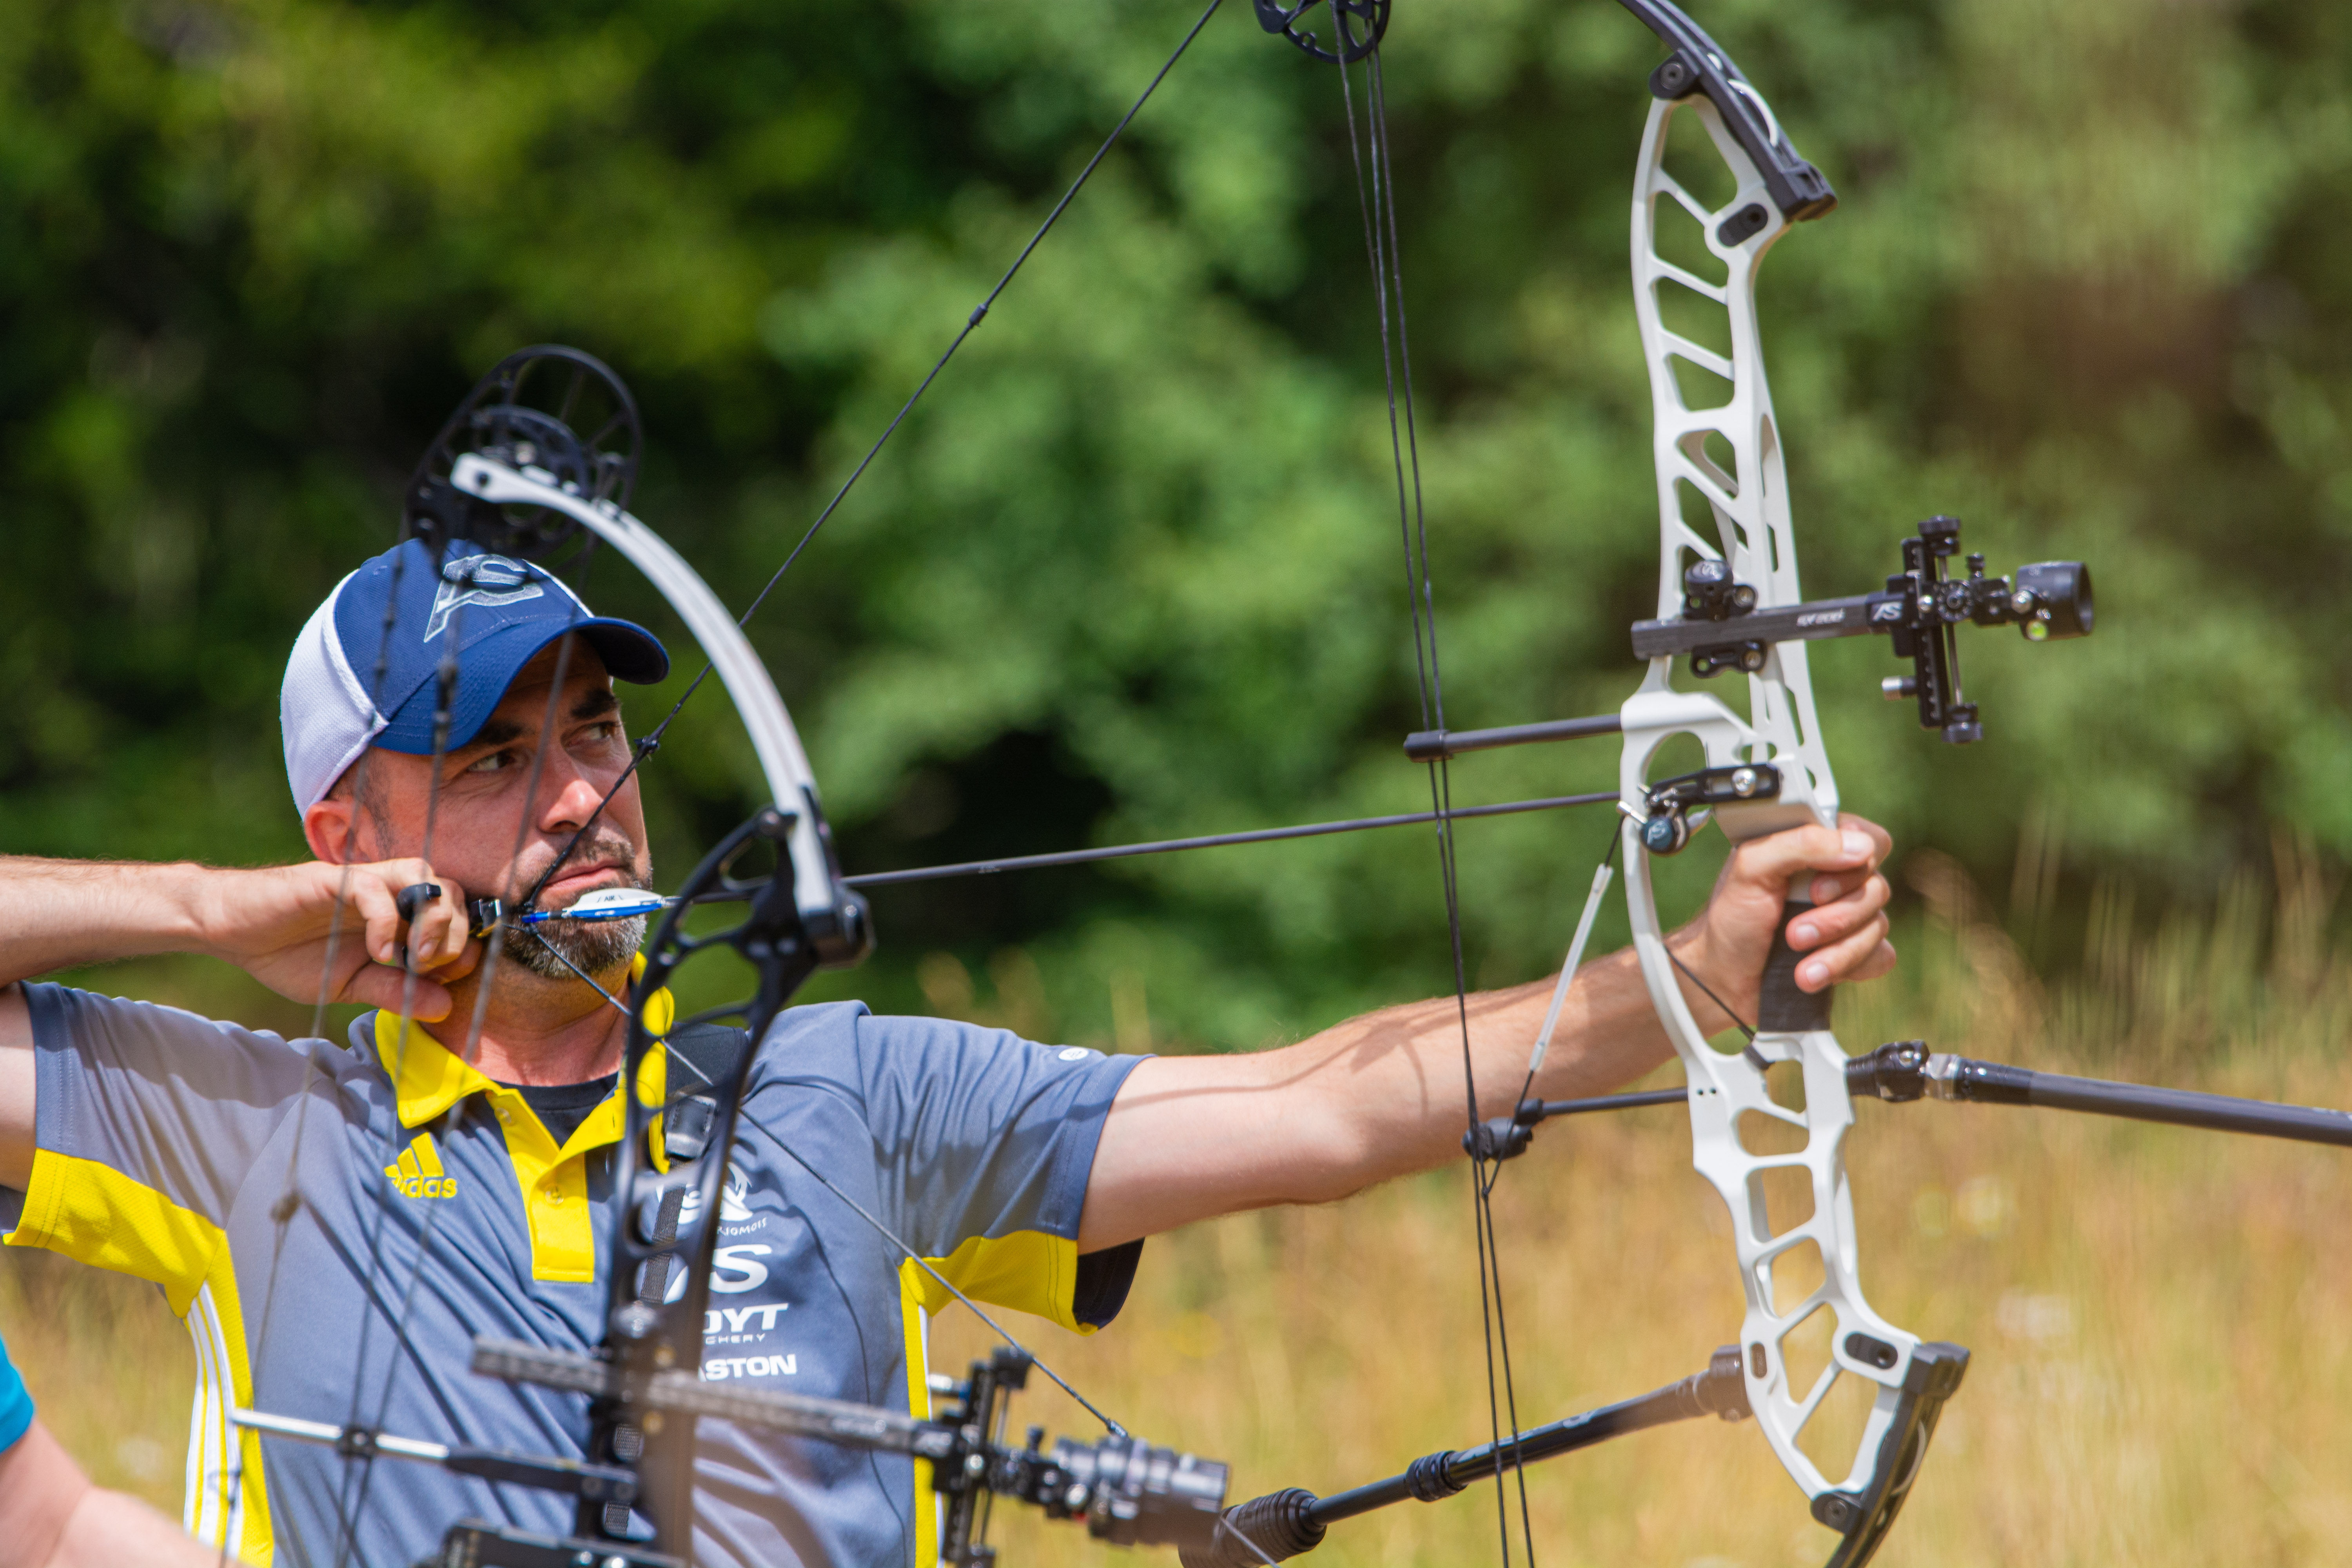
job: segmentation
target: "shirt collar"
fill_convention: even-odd
[[[430,1035],[412,1017],[404,1029],[399,1014],[379,1009],[373,1019],[373,1037],[381,1062],[394,1083],[399,1118],[403,1127],[414,1127],[434,1119],[470,1093],[504,1093],[507,1087],[488,1079]],[[646,1054],[639,1071],[638,1089],[641,1100],[651,1106],[663,1104],[666,1093],[666,1051]],[[667,1036],[675,1019],[675,999],[666,987],[656,991],[643,1005],[643,1015],[649,1031],[657,1038]],[[641,978],[646,962],[641,953],[632,960],[631,981]],[[616,1128],[601,1142],[618,1139]]]

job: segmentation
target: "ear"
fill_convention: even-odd
[[[354,803],[348,796],[326,798],[310,806],[302,818],[305,838],[315,859],[331,864],[341,864],[347,844],[362,858],[366,858],[352,836]]]

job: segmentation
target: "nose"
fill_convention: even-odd
[[[568,776],[549,781],[554,789],[541,816],[541,826],[544,832],[573,832],[589,820],[604,797],[589,779],[575,770],[567,770]]]

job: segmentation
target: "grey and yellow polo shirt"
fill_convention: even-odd
[[[351,1563],[402,1568],[432,1553],[446,1525],[468,1515],[561,1533],[572,1516],[562,1499],[384,1459],[365,1469],[323,1447],[259,1438],[226,1425],[235,1405],[335,1424],[358,1416],[398,1435],[558,1455],[579,1454],[586,1412],[580,1398],[472,1377],[467,1357],[477,1334],[583,1350],[601,1339],[613,1150],[623,1130],[617,1093],[558,1145],[518,1091],[487,1079],[427,1036],[380,1013],[360,1018],[346,1049],[54,985],[26,985],[37,1059],[37,1154],[10,1245],[39,1247],[155,1282],[190,1327],[199,1365],[188,1468],[190,1527],[264,1563],[329,1564],[348,1531]],[[1035,1045],[1003,1032],[933,1019],[877,1017],[853,1002],[793,1008],[778,1018],[752,1065],[723,1197],[703,1375],[928,1413],[924,1325],[947,1293],[798,1166],[790,1148],[866,1206],[973,1296],[1083,1331],[1108,1321],[1124,1298],[1138,1248],[1078,1258],[1075,1243],[1099,1129],[1133,1058]],[[704,1564],[927,1564],[937,1557],[932,1495],[908,1461],[703,1421],[695,1555]]]

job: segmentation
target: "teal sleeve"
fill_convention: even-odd
[[[13,1447],[28,1430],[35,1415],[34,1404],[19,1373],[6,1356],[5,1344],[0,1344],[0,1451]]]

